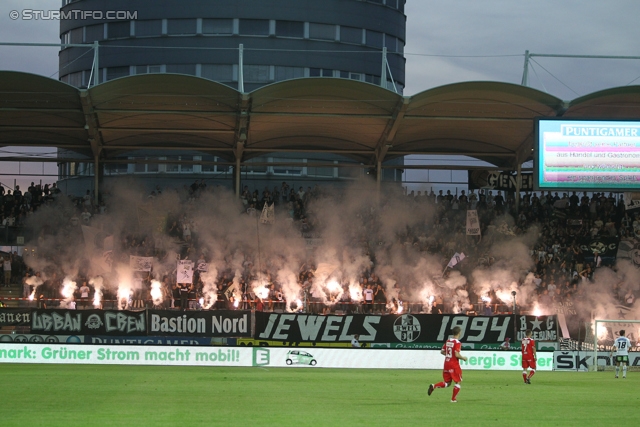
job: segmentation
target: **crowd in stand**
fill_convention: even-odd
[[[287,301],[275,271],[268,265],[258,267],[258,253],[245,253],[239,279],[231,265],[218,265],[217,300],[211,308],[271,310],[285,308],[321,313],[338,312],[396,313],[402,311],[439,313],[456,312],[487,314],[510,311],[510,304],[499,300],[494,291],[482,296],[474,291],[473,270],[490,269],[498,262],[490,251],[494,245],[536,232],[529,249],[530,267],[516,278],[522,286],[527,276],[535,285],[535,293],[526,301],[518,301],[525,309],[538,305],[548,309],[584,298],[585,284],[591,283],[595,271],[615,259],[584,248],[583,241],[596,238],[624,238],[640,230],[640,219],[626,211],[621,197],[599,193],[590,194],[522,193],[516,203],[515,194],[489,190],[459,193],[411,192],[404,197],[410,208],[434,214],[396,234],[394,242],[366,239],[376,235],[381,213],[390,208],[383,199],[378,209],[367,209],[357,214],[364,234],[354,237],[363,253],[370,258],[371,264],[360,271],[358,292],[347,282],[340,283],[341,288],[321,291],[313,285],[316,268],[311,255],[298,269],[298,283],[301,290],[296,301]],[[456,252],[466,254],[466,260],[455,267],[468,281],[462,287],[468,294],[468,301],[462,303],[456,299],[456,289],[443,288],[429,300],[420,300],[411,290],[416,284],[401,281],[385,282],[376,271],[376,245],[402,247],[403,251],[441,256],[447,262]],[[302,237],[322,237],[318,232],[320,220],[309,207],[313,201],[322,198],[327,190],[318,186],[296,189],[284,182],[272,189],[266,188],[261,192],[244,187],[241,193],[242,210],[238,215],[259,216],[264,207],[274,205],[278,215],[297,227]],[[162,283],[163,302],[154,305],[164,308],[196,309],[209,305],[204,299],[203,271],[195,271],[193,285],[177,284],[174,271],[159,276],[154,272],[136,272],[136,289],[124,305],[127,309],[153,306],[150,290],[153,276]],[[167,216],[163,233],[179,246],[179,259],[193,260],[197,266],[211,261],[205,242],[200,241],[197,222],[185,212],[175,212]],[[41,205],[54,202],[60,195],[55,185],[42,187],[33,185],[23,194],[18,190],[0,194],[3,219],[14,218],[13,224],[20,224]],[[116,237],[113,259],[127,264],[130,255],[161,258],[168,256],[157,235],[141,234],[127,230]],[[38,290],[41,306],[45,306],[48,298],[59,299],[62,285],[62,270],[26,271],[12,254],[16,263],[13,276],[24,276],[24,296],[33,290],[25,279],[37,273],[45,280]],[[113,208],[102,203],[96,204],[88,191],[83,198],[74,199],[68,227],[72,228],[92,224],[93,220]],[[197,201],[202,194],[215,191],[202,180],[175,191],[187,204]],[[75,279],[78,283],[76,297],[87,308],[94,292],[87,273],[81,269]],[[465,235],[466,211],[477,210],[482,238]],[[613,286],[611,293],[621,304],[633,305],[635,298],[634,290]],[[258,294],[249,286],[261,272],[268,291]],[[115,291],[106,288],[103,301],[117,301]],[[430,278],[435,282],[447,280],[452,270],[448,268],[443,275]],[[157,187],[147,197],[151,199],[161,196],[163,190]],[[72,234],[80,243],[82,232]]]
[[[623,198],[610,193],[579,194],[575,192],[558,194],[557,192],[523,193],[516,205],[515,194],[481,190],[477,194],[472,192],[467,196],[463,190],[460,195],[427,193],[409,194],[417,203],[434,204],[439,207],[440,215],[434,226],[438,228],[438,222],[448,232],[461,237],[462,215],[466,215],[466,209],[477,209],[483,236],[502,235],[522,236],[534,229],[537,238],[529,250],[534,266],[529,270],[534,276],[537,297],[528,302],[530,306],[537,304],[546,309],[572,304],[584,298],[586,285],[593,282],[595,271],[607,265],[615,269],[615,249],[604,247],[600,244],[592,245],[593,241],[612,239],[616,241],[640,231],[640,219],[637,214],[626,212]],[[492,264],[495,260],[488,254],[483,254],[483,249],[494,242],[486,242],[476,245],[476,240],[460,239],[452,246],[450,240],[431,241],[426,251],[441,252],[449,246],[472,257],[480,264]],[[611,295],[619,304],[630,306],[635,302],[634,289],[621,289],[620,284],[612,284]],[[604,258],[604,251],[609,251],[608,257]],[[507,221],[506,214],[515,221]],[[465,267],[475,267],[472,262]]]
[[[43,186],[32,182],[26,191],[22,191],[18,185],[14,190],[6,189],[0,184],[0,224],[5,227],[20,226],[24,225],[26,218],[43,205],[55,199],[61,193],[54,182],[50,187],[48,183]]]

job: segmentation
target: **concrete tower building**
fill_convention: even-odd
[[[61,20],[60,35],[63,44],[98,44],[98,78],[93,70],[94,50],[83,47],[64,47],[59,54],[59,79],[80,89],[125,76],[153,73],[175,73],[195,76],[219,82],[244,92],[250,92],[262,86],[289,79],[309,77],[327,77],[357,80],[385,87],[401,94],[405,83],[405,65],[404,50],[406,29],[405,0],[163,0],[63,0],[62,12],[70,12],[71,19]],[[133,165],[105,169],[105,174],[141,172]],[[144,172],[157,171],[158,165],[143,165]],[[69,168],[63,165],[62,179],[69,176]],[[188,166],[179,172],[195,173],[194,167]],[[74,168],[76,175],[83,169],[79,166]]]

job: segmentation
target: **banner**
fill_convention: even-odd
[[[323,280],[329,278],[333,272],[335,272],[339,267],[339,266],[335,264],[325,263],[318,263],[317,267],[314,273],[314,276]]]
[[[294,348],[299,347],[306,348],[310,347],[319,348],[351,348],[351,342],[345,342],[320,343],[312,342],[293,342],[262,340],[258,340],[250,338],[237,338],[234,344],[228,343],[224,345],[252,346],[259,347],[290,347]],[[439,350],[443,347],[443,342],[427,343],[366,343],[360,342],[361,348],[384,349],[412,349]],[[499,343],[473,343],[471,344],[462,342],[462,350],[488,350],[506,352]],[[559,350],[558,342],[538,341],[536,345],[538,351],[552,351]],[[519,342],[509,348],[510,351],[521,351],[521,346]]]
[[[553,355],[553,369],[561,371],[588,371],[593,364],[594,351],[556,351]],[[603,368],[607,366],[614,366],[615,355],[612,357],[609,352],[597,352],[597,363],[598,367]],[[640,352],[629,352],[629,366],[640,367]]]
[[[63,310],[50,309],[46,310],[31,310],[31,332],[38,334],[67,335],[77,334],[84,335],[131,335],[138,336],[147,334],[146,312],[127,311],[123,310],[118,311],[106,310]]]
[[[309,348],[292,349],[272,347],[268,348],[253,348],[253,366],[269,367],[335,368],[366,369],[424,369],[441,370],[444,362],[444,357],[439,350],[392,350],[370,349],[343,349]],[[468,361],[460,361],[463,370],[503,370],[522,371],[520,352],[463,351],[464,355],[468,357]],[[553,352],[538,352],[538,371],[551,371],[553,364]]]
[[[251,311],[218,310],[212,311],[194,311],[184,312],[164,310],[149,310],[149,335],[169,336],[196,336],[219,337],[250,337],[252,329]]]
[[[98,343],[141,344],[137,341],[117,342],[113,339],[144,339],[146,344],[149,339],[167,340],[166,335],[174,338],[187,337],[196,340],[200,337],[207,337],[209,345],[218,338],[217,344],[226,344],[220,341],[220,337],[251,337],[253,326],[251,312],[230,310],[200,311],[191,311],[187,312],[164,310],[129,311],[95,310],[69,310],[59,309],[39,310],[31,309],[29,315],[31,320],[24,325],[31,325],[31,332],[50,335],[67,335],[78,334],[98,338]],[[186,344],[183,342],[163,341],[163,344]],[[189,342],[188,345],[203,345],[199,340],[197,344]],[[107,340],[103,337],[112,337]]]
[[[467,210],[466,234],[467,235],[481,235],[479,219],[478,218],[477,210]]]
[[[470,170],[468,173],[468,187],[470,190],[483,189],[490,189],[513,192],[516,191],[516,172],[480,170]],[[522,179],[520,191],[534,191],[533,178],[533,172],[522,172],[521,175]]]
[[[631,211],[636,209],[640,209],[640,193],[636,192],[624,192],[623,197],[625,209],[627,211]]]
[[[360,314],[343,316],[255,312],[255,340],[263,340],[284,341],[289,343],[314,342],[318,344],[333,342],[346,342],[351,340],[354,334],[360,335],[360,343],[429,343],[446,341],[452,328],[458,325],[462,330],[460,341],[467,343],[501,343],[508,337],[514,342],[523,338],[526,330],[531,328],[535,341],[556,341],[558,337],[556,316],[517,316],[517,320],[511,315],[482,316],[409,314],[397,315],[368,315]]]
[[[134,271],[147,271],[145,272],[151,271],[153,264],[154,257],[144,257],[130,255],[130,268]]]
[[[453,256],[449,262],[447,266],[448,268],[452,268],[466,258],[465,254],[456,252]]]
[[[169,346],[159,347],[128,345],[123,346],[95,345],[29,344],[7,344],[0,347],[0,363],[88,364],[103,365],[157,365],[180,366],[225,366],[301,368],[313,369],[322,368],[379,369],[424,369],[441,370],[444,362],[444,356],[437,350],[340,349],[324,349],[320,348],[300,349],[249,347],[226,348],[199,348],[180,346]],[[476,352],[468,351],[465,355],[470,359],[461,363],[463,369],[478,370],[521,370],[519,353],[480,351]],[[538,355],[538,371],[552,370],[553,353],[540,353]]]
[[[275,222],[275,216],[274,203],[272,203],[269,207],[265,202],[260,218],[260,223],[263,224],[274,224]]]
[[[598,237],[593,239],[589,238],[579,240],[579,245],[587,262],[593,262],[594,254],[597,251],[602,259],[603,265],[609,265],[616,261],[620,239],[613,237]]]
[[[640,238],[636,237],[628,237],[620,240],[618,247],[617,255],[617,259],[625,259],[633,263],[636,267],[640,267]]]
[[[185,260],[179,260],[177,267],[177,283],[186,283],[190,284],[193,283],[194,263],[193,261]]]
[[[31,309],[27,308],[0,308],[0,326],[29,326],[31,319]]]

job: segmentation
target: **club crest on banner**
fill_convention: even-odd
[[[395,320],[393,330],[395,335],[399,341],[406,342],[412,342],[416,340],[420,336],[421,330],[421,326],[419,321],[414,315],[406,314],[402,315]]]

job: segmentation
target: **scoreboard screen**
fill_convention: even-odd
[[[592,191],[629,191],[640,190],[640,121],[578,120],[554,119],[538,118],[536,122],[534,148],[534,165],[536,190],[577,189]]]

